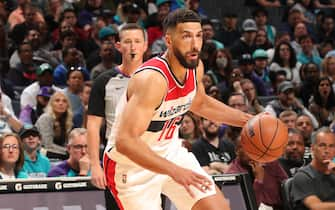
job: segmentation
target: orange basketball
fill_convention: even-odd
[[[263,163],[270,162],[275,160],[279,158],[283,153],[288,140],[288,129],[286,125],[278,119],[274,117],[269,114],[261,114],[263,115],[258,115],[250,119],[245,125],[242,130],[241,135],[241,145],[243,149],[251,159]]]

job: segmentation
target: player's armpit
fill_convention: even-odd
[[[119,127],[116,138],[116,146],[117,150],[135,162],[137,162],[136,158],[141,158],[141,154],[137,154],[136,150],[138,151],[141,146],[146,148],[146,150],[150,150],[144,142],[138,138],[147,130],[155,110],[161,103],[167,91],[167,83],[164,78],[159,72],[149,71],[143,71],[134,75],[129,82],[128,91],[128,102],[122,114]],[[139,152],[143,154],[143,148],[141,148]]]

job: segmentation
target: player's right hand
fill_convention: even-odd
[[[199,174],[191,170],[180,167],[177,167],[170,175],[172,179],[183,186],[189,194],[193,197],[195,196],[191,189],[191,185],[192,186],[203,192],[206,192],[211,187],[212,183],[207,177]]]
[[[96,187],[100,189],[105,189],[107,184],[105,177],[104,172],[101,166],[99,165],[92,165],[91,168],[91,183]]]

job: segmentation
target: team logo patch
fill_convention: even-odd
[[[127,183],[127,174],[122,174],[122,183],[125,184]]]

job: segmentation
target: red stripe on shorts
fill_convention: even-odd
[[[116,188],[115,181],[115,174],[116,162],[112,160],[106,155],[104,155],[104,170],[106,178],[108,188],[112,191],[113,196],[116,202],[120,209],[120,210],[124,210],[124,209],[121,202],[118,197],[118,192]]]

